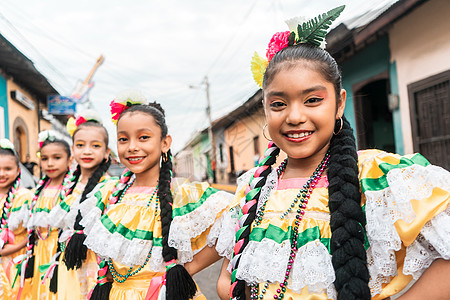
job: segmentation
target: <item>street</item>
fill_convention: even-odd
[[[216,285],[222,264],[222,260],[219,261],[193,276],[195,281],[198,285],[200,289],[208,300],[218,300],[219,298],[216,291]]]

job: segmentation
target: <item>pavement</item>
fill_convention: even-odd
[[[194,279],[197,284],[202,292],[208,300],[220,300],[217,294],[216,287],[217,282],[220,272],[223,260],[222,259],[205,269],[193,276]]]

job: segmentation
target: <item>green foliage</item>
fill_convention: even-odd
[[[325,40],[325,38],[328,29],[333,21],[337,19],[346,6],[342,5],[312,19],[302,24],[299,24],[297,29],[298,33],[298,39],[295,44],[308,43],[316,46],[320,46],[321,42]]]

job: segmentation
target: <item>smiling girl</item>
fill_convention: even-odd
[[[127,168],[109,197],[103,193],[97,194],[99,201],[92,214],[97,216],[97,221],[89,223],[89,216],[84,220],[88,234],[85,244],[106,260],[100,263],[99,284],[90,299],[157,299],[159,295],[169,300],[205,299],[192,280],[191,276],[220,258],[213,247],[218,234],[221,213],[228,205],[231,195],[209,187],[207,183],[188,183],[172,180],[171,140],[165,120],[164,112],[160,105],[155,103],[146,104],[146,100],[139,92],[127,91],[118,96],[111,104],[113,115],[113,120],[117,120],[117,146],[119,159]],[[113,280],[111,291],[105,277],[108,271]],[[98,221],[98,217],[104,210],[108,206],[104,215]]]
[[[450,175],[446,170],[432,165],[419,154],[401,156],[377,150],[356,151],[355,140],[349,123],[343,116],[347,92],[341,88],[341,77],[337,64],[328,52],[319,47],[328,27],[344,8],[340,7],[300,25],[295,24],[290,31],[274,34],[267,53],[269,63],[259,56],[255,57],[251,68],[260,70],[265,74],[254,78],[262,79],[263,101],[268,131],[272,140],[257,168],[250,171],[241,178],[234,202],[226,214],[224,223],[232,224],[219,238],[219,242],[236,238],[228,247],[229,256],[224,263],[218,285],[220,299],[362,299],[386,299],[405,289],[414,277],[417,281],[400,299],[447,299],[450,294],[449,276],[450,272],[450,207]],[[277,167],[272,168],[281,149],[288,158]]]
[[[29,203],[34,195],[28,190],[20,187],[20,174],[19,159],[12,143],[6,139],[0,139],[0,206],[1,210],[0,233],[0,250],[1,260],[0,269],[2,292],[1,299],[16,299],[18,293],[20,288],[18,283],[12,288],[14,280],[15,269],[13,266],[13,259],[25,253],[25,248],[27,240],[26,225],[29,215]],[[31,289],[30,281],[26,281],[23,286],[22,295],[23,299],[31,299],[30,287]]]
[[[27,253],[28,257],[24,263],[27,269],[24,275],[26,278],[33,277],[32,283],[33,283],[32,291],[33,299],[56,299],[55,295],[50,293],[48,281],[46,284],[41,284],[39,269],[39,265],[48,263],[56,252],[58,234],[59,228],[50,225],[48,218],[50,212],[60,201],[65,196],[65,191],[63,183],[68,174],[71,154],[69,145],[60,134],[52,130],[40,132],[38,137],[39,147],[40,165],[44,176],[37,185],[31,205],[31,215],[28,224],[28,236]]]
[[[89,293],[95,285],[96,281],[97,262],[96,255],[83,245],[86,236],[80,223],[83,216],[79,208],[87,198],[88,193],[93,192],[109,178],[106,174],[111,162],[109,155],[110,151],[108,147],[108,133],[101,123],[99,116],[94,111],[88,110],[83,112],[75,119],[69,119],[68,129],[72,136],[73,143],[72,148],[73,157],[77,163],[66,183],[67,188],[66,197],[57,206],[53,208],[49,216],[49,223],[62,229],[59,238],[58,251],[46,269],[41,268],[45,276],[51,277],[51,282],[57,283],[57,299],[74,299],[78,300],[87,298]]]

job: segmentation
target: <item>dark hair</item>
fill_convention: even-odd
[[[72,136],[72,141],[74,141],[74,138],[77,132],[86,127],[95,127],[103,129],[104,133],[104,139],[106,146],[107,147],[108,147],[109,141],[109,136],[107,131],[105,127],[100,123],[94,120],[90,120],[86,122],[81,124],[80,124],[74,132]]]
[[[343,129],[339,132],[340,123],[335,124],[335,131],[339,133],[332,138],[330,144],[330,159],[328,167],[329,193],[329,205],[331,217],[330,226],[332,232],[331,241],[332,262],[336,276],[335,285],[338,295],[338,299],[370,299],[370,291],[368,284],[370,278],[367,266],[366,253],[364,246],[364,227],[366,223],[365,216],[360,204],[361,198],[359,187],[356,146],[352,128],[347,120],[343,116]],[[263,87],[266,88],[271,82],[276,74],[283,70],[297,66],[299,62],[306,63],[304,67],[310,67],[321,73],[326,80],[333,84],[336,95],[336,101],[340,101],[341,75],[337,63],[331,55],[321,48],[305,44],[287,47],[274,55],[266,70],[263,81]],[[245,299],[245,290],[237,289],[234,296],[240,299]],[[254,220],[256,214],[252,214],[250,223]]]
[[[165,262],[169,262],[174,259],[176,260],[178,256],[177,250],[168,245],[170,227],[172,220],[172,208],[173,202],[172,193],[170,189],[170,185],[172,176],[172,157],[170,148],[167,153],[161,153],[163,157],[160,170],[157,195],[159,199],[161,212],[161,219],[162,241],[163,247],[162,254]],[[176,300],[191,299],[195,294],[197,290],[195,283],[184,267],[180,265],[176,265],[168,270],[166,274],[166,296],[168,300]],[[153,102],[146,105],[133,105],[119,116],[118,123],[124,115],[137,112],[145,113],[152,116],[157,125],[161,128],[161,139],[167,136],[168,132],[168,128],[166,124],[164,110],[158,102]]]
[[[71,154],[71,152],[70,145],[65,140],[59,139],[52,140],[48,139],[46,139],[40,148],[41,149],[50,144],[55,144],[59,145],[63,148],[66,153],[69,158]]]
[[[165,137],[168,133],[168,128],[165,121],[165,114],[164,110],[159,103],[155,102],[151,102],[146,105],[133,105],[128,109],[121,113],[119,117],[117,123],[124,115],[135,112],[140,112],[145,113],[151,115],[154,119],[156,123],[161,129],[161,138]]]
[[[329,82],[333,84],[335,91],[337,100],[339,100],[340,92],[342,88],[341,81],[341,73],[335,59],[326,51],[318,47],[307,44],[298,44],[300,45],[290,46],[283,49],[274,55],[266,69],[263,80],[263,88],[265,89],[271,82],[276,74],[282,70],[288,69],[297,66],[300,61],[309,62],[308,66],[321,73],[324,78]]]
[[[13,156],[15,160],[17,167],[19,167],[19,159],[18,157],[12,149],[10,149],[0,148],[0,155],[7,156]]]

